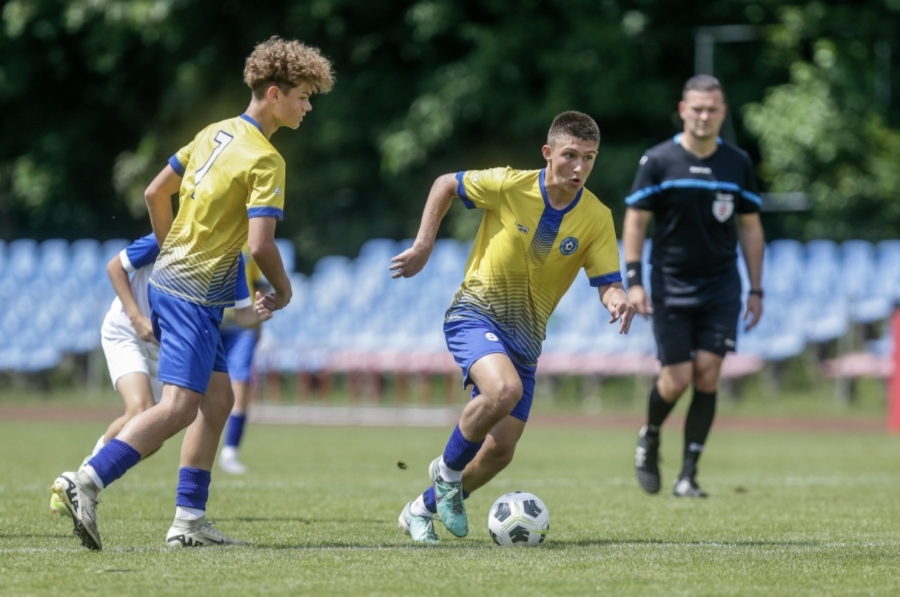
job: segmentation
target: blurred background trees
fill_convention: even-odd
[[[813,203],[810,211],[764,215],[769,237],[885,238],[898,235],[900,139],[894,72],[899,61],[900,0],[801,2],[714,0],[702,3],[666,0],[516,0],[384,2],[357,0],[272,1],[264,5],[234,0],[10,0],[3,4],[0,50],[0,238],[133,238],[149,231],[142,190],[169,157],[207,123],[241,113],[250,97],[241,79],[244,59],[254,44],[275,34],[317,45],[334,61],[339,81],[331,94],[313,98],[314,111],[298,132],[280,131],[272,139],[288,163],[287,207],[277,235],[294,239],[303,270],[326,254],[354,255],[364,240],[378,236],[401,238],[414,235],[423,202],[434,177],[444,172],[508,164],[520,168],[541,168],[540,148],[553,115],[570,108],[596,117],[603,133],[600,161],[587,185],[613,210],[619,225],[635,167],[642,151],[680,129],[676,108],[682,84],[694,71],[694,34],[698,27],[732,24],[755,25],[757,40],[715,45],[714,72],[727,87],[734,139],[755,158],[765,191],[808,193]],[[456,206],[441,233],[466,237],[478,220]]]

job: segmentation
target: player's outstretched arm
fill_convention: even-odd
[[[119,253],[108,262],[107,272],[116,293],[137,334],[142,341],[158,344],[153,332],[152,325],[149,319],[142,314],[133,294],[128,273],[122,264]]]
[[[615,282],[611,284],[598,287],[601,302],[609,310],[611,317],[609,323],[620,322],[619,329],[619,333],[626,334],[629,332],[631,323],[636,312],[635,308],[629,300],[629,298],[620,282]]]
[[[433,249],[439,225],[446,214],[456,193],[457,185],[455,174],[448,173],[437,178],[432,187],[426,202],[417,236],[412,247],[392,258],[390,268],[393,273],[392,278],[402,277],[406,278],[414,276],[422,270],[427,262]]]
[[[264,295],[262,292],[256,291],[254,304],[240,309],[235,309],[235,321],[241,328],[250,329],[257,327],[262,323],[272,318],[274,307],[274,295]]]
[[[747,269],[751,290],[762,291],[761,281],[764,246],[764,235],[759,214],[755,213],[740,214],[739,221],[739,235],[741,247]],[[751,293],[748,297],[743,319],[746,323],[745,332],[756,326],[763,313],[762,295],[757,293]]]
[[[174,217],[171,200],[172,196],[180,191],[182,177],[168,164],[152,181],[145,191],[145,200],[147,204],[152,227],[158,243],[161,248],[172,225]]]
[[[286,306],[292,298],[292,288],[275,241],[276,217],[252,217],[249,224],[248,243],[252,257],[262,273],[269,282],[274,290],[272,311],[278,310]]]
[[[652,212],[633,208],[627,208],[623,226],[623,247],[625,255],[626,269],[626,278],[628,282],[628,298],[638,312],[645,318],[653,313],[652,305],[648,295],[642,284],[640,263],[641,265],[643,248],[647,227],[652,216]]]

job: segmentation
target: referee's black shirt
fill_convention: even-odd
[[[673,138],[653,147],[641,158],[631,192],[624,202],[630,207],[653,212],[656,221],[650,263],[666,274],[680,276],[713,276],[736,267],[738,234],[734,214],[759,212],[761,203],[751,161],[745,151],[720,139],[717,151],[703,160],[681,146],[679,133]]]

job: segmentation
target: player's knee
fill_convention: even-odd
[[[512,411],[523,396],[523,387],[520,379],[511,379],[509,380],[503,380],[496,390],[496,401],[499,410],[507,414]]]
[[[713,392],[717,389],[720,371],[719,367],[713,366],[701,367],[696,368],[693,378],[693,385],[695,389],[704,392]]]
[[[664,399],[670,400],[677,400],[685,391],[691,382],[691,377],[677,375],[675,376],[669,376],[661,377],[657,383],[659,392]]]

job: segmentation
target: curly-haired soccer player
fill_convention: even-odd
[[[274,239],[275,221],[283,216],[285,162],[268,140],[279,127],[297,128],[311,108],[310,97],[315,93],[329,91],[334,83],[331,63],[315,48],[275,37],[257,45],[245,63],[244,79],[253,94],[245,114],[208,126],[170,159],[145,192],[153,229],[162,248],[151,276],[149,294],[154,332],[160,344],[159,377],[164,386],[161,403],[135,417],[79,471],[60,474],[52,488],[73,516],[75,531],[87,548],[100,550],[101,540],[96,521],[97,494],[166,440],[187,427],[182,446],[175,519],[165,538],[167,546],[223,545],[240,543],[217,531],[204,517],[212,469],[220,437],[234,401],[219,328],[224,308],[233,305],[241,248],[248,241],[252,256],[272,286],[270,311],[280,310],[291,301],[292,290]],[[170,197],[177,191],[181,205],[173,218]]]

